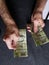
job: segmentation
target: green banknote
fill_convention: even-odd
[[[26,33],[26,29],[20,29],[19,32],[20,36],[17,42],[16,50],[14,50],[14,57],[27,57],[28,56],[27,45],[27,40]]]
[[[43,29],[39,26],[38,28],[38,32],[36,33],[33,32],[31,27],[31,33],[34,41],[36,45],[37,46],[45,44],[49,42],[49,40]]]

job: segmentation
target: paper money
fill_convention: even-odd
[[[43,29],[39,26],[38,28],[38,32],[36,33],[35,34],[32,30],[31,32],[33,39],[36,45],[37,46],[45,44],[49,42],[49,40]],[[32,28],[31,27],[31,29],[32,29]]]
[[[28,56],[27,45],[27,40],[26,33],[26,29],[20,29],[19,32],[20,36],[16,44],[17,44],[16,49],[15,51],[14,49],[14,57],[27,57]]]

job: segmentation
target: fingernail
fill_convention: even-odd
[[[2,40],[5,41],[5,39]]]
[[[28,30],[28,32],[31,32],[31,30]]]
[[[46,25],[44,24],[41,26],[44,27]]]

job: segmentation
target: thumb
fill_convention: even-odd
[[[36,33],[38,30],[38,26],[34,25],[34,32]]]
[[[35,19],[34,24],[34,29],[33,29],[35,33],[38,31],[38,25],[39,25],[37,21]]]

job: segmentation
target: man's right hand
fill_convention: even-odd
[[[13,25],[11,24],[6,27],[6,31],[4,35],[3,40],[6,44],[8,48],[8,49],[12,49],[15,50],[16,48],[16,44],[18,40],[19,35],[19,31],[16,25]]]

